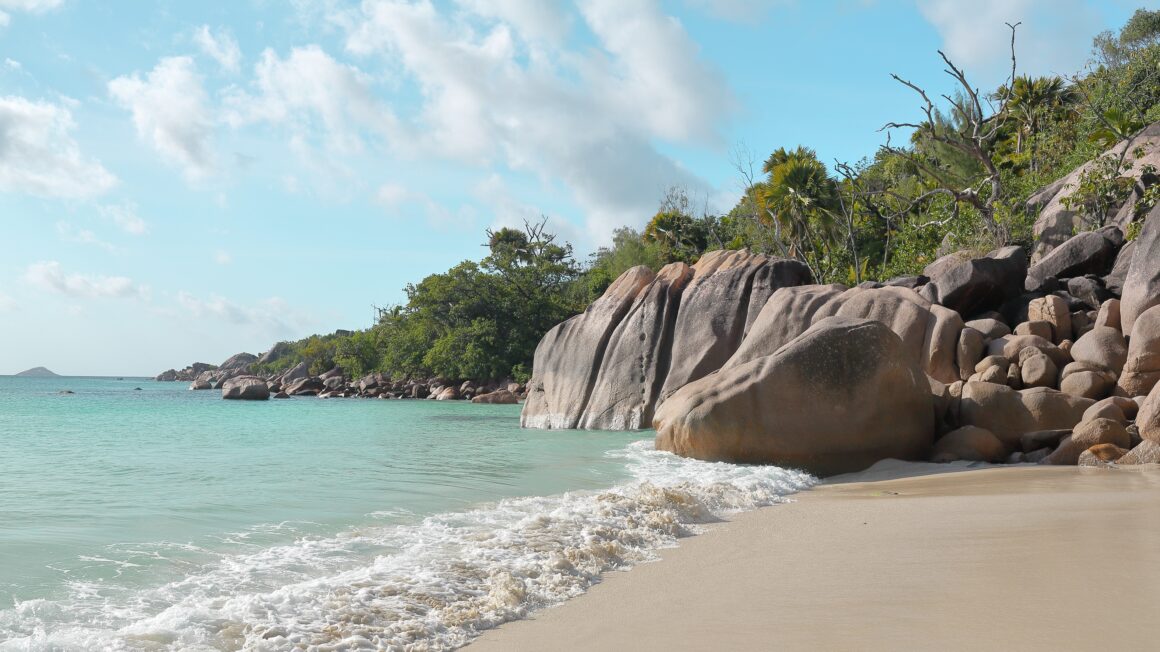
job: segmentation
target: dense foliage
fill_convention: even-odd
[[[583,266],[574,259],[570,244],[558,244],[542,223],[487,233],[489,254],[479,263],[467,261],[406,288],[407,304],[381,311],[379,323],[364,331],[312,337],[286,345],[258,371],[275,372],[305,360],[315,374],[337,365],[351,376],[376,371],[398,378],[436,375],[448,379],[526,379],[537,341],[552,326],[581,310],[623,272],[636,264],[656,269],[673,261],[695,262],[706,250],[740,248],[803,261],[820,282],[854,283],[918,273],[938,256],[961,249],[979,253],[1007,244],[1031,245],[1035,209],[1027,204],[1035,191],[1160,118],[1160,11],[1139,10],[1118,33],[1106,32],[1095,38],[1092,61],[1085,73],[1071,78],[1019,76],[1014,68],[1007,84],[983,94],[944,56],[951,87],[928,91],[896,75],[900,92],[916,92],[924,109],[885,126],[892,137],[903,136],[903,145],[888,141],[877,153],[858,162],[825,164],[808,146],[779,147],[759,166],[741,156],[734,161],[746,188],[735,207],[723,216],[696,209],[684,190],[671,188],[642,232],[625,226]],[[1134,184],[1124,177],[1130,165],[1122,155],[1099,158],[1071,193],[1067,203],[1082,214],[1085,228],[1099,228],[1112,207],[1129,198]],[[1137,198],[1137,215],[1156,202],[1160,184]],[[1012,26],[1012,55],[1017,36]]]

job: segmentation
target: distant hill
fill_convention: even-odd
[[[37,367],[15,374],[17,377],[56,377],[59,375],[44,367]]]

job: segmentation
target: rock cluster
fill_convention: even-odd
[[[304,362],[278,374],[259,376],[252,374],[252,364],[262,359],[249,353],[238,353],[216,367],[197,362],[181,372],[166,371],[155,378],[160,381],[189,380],[191,390],[221,390],[223,399],[261,400],[297,396],[312,396],[322,398],[354,398],[460,400],[491,404],[517,404],[526,397],[526,386],[509,380],[480,382],[476,381],[455,381],[437,378],[421,380],[394,380],[380,373],[369,374],[360,378],[348,378],[339,367],[313,376]],[[197,374],[188,373],[200,368]]]
[[[656,427],[658,448],[701,459],[783,464],[826,474],[861,469],[882,458],[1094,464],[1160,462],[1160,280],[1160,209],[1150,211],[1135,241],[1125,244],[1123,232],[1114,225],[1057,242],[1031,264],[1022,248],[1007,247],[980,256],[958,251],[933,262],[922,276],[857,286],[813,285],[796,263],[740,252],[712,252],[692,267],[674,263],[655,275],[642,267],[627,271],[587,312],[556,327],[540,343],[521,421],[527,427],[625,429]]]

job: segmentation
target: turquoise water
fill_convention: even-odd
[[[808,476],[778,469],[692,462],[651,450],[651,433],[553,432],[518,429],[519,406],[486,406],[460,402],[296,399],[255,403],[221,401],[219,392],[190,392],[184,384],[137,379],[0,377],[0,649],[291,649],[340,644],[348,649],[440,649],[461,646],[480,630],[577,594],[610,569],[630,566],[728,510],[768,505],[812,482]]]

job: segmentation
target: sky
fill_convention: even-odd
[[[942,48],[984,90],[1000,84],[1010,70],[1008,23],[1019,22],[1017,52],[1021,74],[1073,74],[1084,68],[1095,33],[1121,26],[1140,3],[1085,0],[578,0],[570,3],[541,0],[271,0],[108,2],[85,0],[0,0],[0,375],[42,365],[64,375],[150,375],[197,361],[216,363],[239,351],[262,352],[276,341],[372,325],[375,307],[405,302],[405,285],[485,254],[486,230],[544,218],[583,260],[620,226],[644,227],[668,187],[682,187],[709,212],[727,212],[742,192],[737,160],[761,161],[779,146],[809,145],[828,163],[870,157],[884,140],[883,123],[918,119],[916,96],[889,78],[891,71],[940,93],[954,90],[936,54]]]

